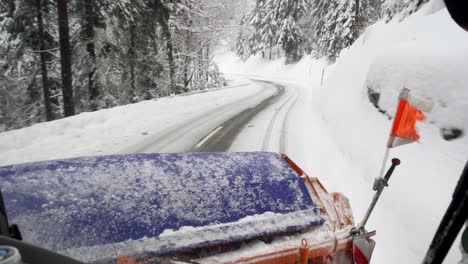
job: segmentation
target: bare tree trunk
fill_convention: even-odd
[[[201,48],[199,52],[199,56],[197,57],[199,57],[198,61],[199,59],[198,72],[198,79],[199,81],[202,80],[203,76],[204,76],[203,67],[203,48]]]
[[[49,88],[48,81],[48,77],[46,59],[44,40],[44,33],[42,13],[42,7],[41,0],[36,0],[37,17],[38,27],[39,43],[41,67],[42,77],[42,82],[44,102],[46,115],[46,120],[49,121],[54,120],[55,118],[50,99],[51,95]]]
[[[170,86],[172,91],[176,94],[180,94],[181,92],[179,88],[180,87],[176,87],[175,82],[175,64],[173,54],[173,49],[172,38],[171,33],[167,24],[166,22],[164,27],[163,25],[164,36],[165,34],[166,46],[166,51],[168,59],[169,65]]]
[[[94,40],[95,42],[95,34],[94,25],[96,17],[95,11],[93,5],[93,0],[84,0],[85,10],[85,27],[86,49],[92,64],[90,67],[90,70],[88,74],[88,86],[90,98],[88,98],[92,101],[96,100],[99,96],[99,88],[96,81],[96,62],[95,45]],[[92,107],[95,108],[95,105]]]
[[[55,64],[55,58],[49,50],[56,48],[58,48],[55,41],[51,35],[47,33],[44,17],[48,15],[50,11],[49,5],[49,1],[41,0],[41,12],[43,23],[43,37],[44,49],[48,51],[42,53],[45,59],[46,69],[47,71],[49,67],[48,65]],[[61,117],[60,109],[59,92],[61,84],[58,80],[54,80],[48,77],[47,83],[50,95],[50,102],[54,117],[56,119]]]
[[[74,115],[75,113],[73,97],[72,78],[71,67],[72,62],[72,58],[69,35],[68,16],[67,4],[67,0],[57,0],[58,21],[59,31],[60,55],[61,65],[62,88],[64,111],[64,115],[65,117]]]
[[[360,8],[359,6],[360,2],[359,0],[355,0],[355,16],[357,20],[359,16],[359,8]]]
[[[166,42],[166,53],[168,58],[169,68],[170,86],[170,90],[176,94],[181,94],[180,90],[175,84],[175,65],[173,53],[173,48],[172,37],[169,26],[170,11],[164,6],[160,0],[156,6],[161,9],[159,20],[162,28],[163,37]]]
[[[269,55],[269,60],[272,60],[272,44],[273,44],[272,40],[270,40]]]
[[[130,76],[130,87],[131,85],[130,94],[130,101],[135,103],[134,98],[137,94],[136,87],[136,76],[135,72],[136,66],[136,58],[135,43],[136,37],[135,26],[132,22],[129,27],[130,41],[129,46],[128,53]]]
[[[13,15],[16,9],[16,5],[14,0],[9,0],[8,2],[9,6],[8,11],[8,17],[13,17]]]
[[[190,56],[188,56],[188,55],[190,44],[191,37],[189,32],[187,32],[187,34],[185,37],[185,49],[183,71],[184,92],[188,92],[188,86],[190,82],[191,78],[190,76],[190,81],[188,75],[190,60]],[[191,23],[189,23],[189,26],[191,26]]]
[[[161,25],[163,37],[166,42],[166,53],[168,58],[169,68],[170,86],[170,90],[176,94],[181,94],[180,87],[176,86],[175,81],[175,63],[173,53],[173,48],[172,37],[169,25],[170,14],[171,10],[160,0],[154,0],[154,8],[159,12],[158,18],[160,26]]]
[[[208,85],[209,79],[209,73],[210,57],[209,58],[210,51],[210,47],[208,43],[206,51],[206,65],[205,63],[206,70],[206,81]]]
[[[189,77],[189,66],[191,62],[190,57],[188,56],[185,57],[184,66],[184,92],[188,92],[189,91],[189,87],[188,87],[194,75],[194,74],[193,70]]]
[[[184,85],[184,92],[187,92],[188,90],[188,86],[189,82],[188,77],[188,67],[187,62],[188,62],[187,58],[185,58],[184,63],[183,77],[184,81],[183,79]]]

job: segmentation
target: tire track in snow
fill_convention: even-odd
[[[197,116],[193,118],[188,120],[184,125],[169,128],[149,139],[137,146],[130,151],[132,153],[141,153],[149,151],[154,152],[164,152],[170,145],[179,140],[185,135],[194,129],[195,129],[211,119],[216,118],[224,114],[237,103],[232,103],[227,105],[213,109],[214,114],[208,115]],[[180,153],[186,150],[178,150]],[[147,143],[149,140],[151,143]]]
[[[131,148],[123,150],[124,153],[162,152],[181,152],[190,151],[195,142],[188,135],[200,129],[208,123],[213,123],[215,119],[220,119],[219,123],[223,122],[222,116],[235,116],[237,107],[241,102],[245,102],[245,100],[254,100],[259,97],[265,97],[264,94],[268,92],[268,89],[263,89],[248,98],[243,98],[232,103],[213,108],[209,112],[201,113],[189,119],[182,124],[169,127],[147,138],[143,141],[136,144]],[[211,127],[219,126],[219,124],[215,124]],[[251,103],[253,105],[259,101]]]
[[[279,148],[279,152],[282,153],[286,153],[286,149],[288,136],[288,131],[289,117],[292,110],[296,104],[297,101],[299,97],[299,92],[296,91],[293,101],[290,105],[286,111],[285,117],[282,124]]]
[[[283,153],[285,152],[287,137],[288,132],[287,131],[288,117],[299,96],[299,92],[295,91],[294,95],[290,95],[279,107],[280,108],[275,109],[274,114],[268,125],[262,146],[262,151],[277,151]],[[281,127],[279,130],[279,139],[272,139],[273,132],[276,132],[274,127],[279,125],[280,123]],[[275,145],[279,147],[275,150]]]
[[[191,150],[195,152],[206,152],[227,151],[230,147],[241,130],[260,112],[271,105],[279,101],[285,92],[285,87],[271,82],[265,81],[253,80],[256,82],[276,86],[277,92],[273,95],[263,100],[259,103],[246,109],[235,116],[227,120],[199,141]]]

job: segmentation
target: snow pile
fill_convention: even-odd
[[[396,107],[396,101],[391,99],[396,97],[401,87],[407,87],[414,93],[434,98],[435,109],[427,120],[442,128],[456,127],[468,133],[468,115],[464,114],[468,109],[467,77],[468,61],[468,34],[458,27],[453,22],[447,21],[448,13],[444,10],[429,16],[420,16],[405,20],[400,24],[401,28],[398,39],[393,38],[395,22],[379,27],[377,34],[372,34],[378,28],[370,28],[366,34],[371,34],[368,45],[363,45],[367,49],[376,50],[375,57],[370,65],[367,77],[367,88],[380,93],[382,99],[378,106],[391,113]],[[361,41],[366,42],[365,34]],[[425,28],[429,30],[420,30]]]
[[[373,259],[375,263],[416,263],[421,261],[451,198],[452,193],[468,156],[468,121],[467,117],[468,107],[468,33],[462,30],[453,22],[445,8],[442,9],[438,0],[425,5],[422,9],[401,22],[395,20],[387,24],[379,22],[369,27],[349,49],[343,51],[335,64],[327,67],[324,60],[314,61],[308,57],[295,65],[282,65],[282,61],[269,62],[254,57],[244,63],[227,55],[218,56],[220,68],[224,73],[258,75],[266,79],[302,83],[304,93],[302,97],[309,101],[309,109],[303,121],[306,126],[302,142],[304,157],[293,157],[310,175],[318,177],[330,191],[340,191],[350,198],[356,220],[360,220],[372,197],[372,184],[379,171],[392,122],[387,115],[381,114],[369,101],[368,88],[380,93],[379,107],[392,116],[396,108],[398,94],[403,87],[410,88],[415,95],[432,97],[435,104],[433,112],[428,115],[428,122],[418,124],[422,137],[419,143],[399,147],[391,151],[391,157],[399,157],[403,161],[390,181],[390,187],[384,193],[368,224],[368,229],[377,229],[377,244]],[[465,131],[463,136],[450,141],[443,140],[440,128],[458,128]],[[445,263],[455,263],[461,258],[456,245]],[[321,87],[321,77],[323,67],[325,71],[325,81]]]

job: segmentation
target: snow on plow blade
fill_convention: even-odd
[[[307,246],[308,255],[330,260],[340,255],[352,256],[352,240],[344,230],[339,238],[339,231],[352,224],[352,217],[347,199],[338,194],[329,195],[315,178],[309,178],[288,158],[276,153],[255,152],[248,153],[137,154],[79,158],[0,167],[0,183],[11,222],[19,225],[25,241],[57,251],[86,262],[111,262],[123,255],[156,262],[174,259],[198,259],[203,262],[242,262],[257,263],[262,259],[267,261],[277,259],[277,252],[265,247],[252,251],[255,246],[241,248],[241,243],[254,244],[262,240],[284,250],[293,250],[291,256],[304,256],[304,241],[314,242],[315,247]],[[279,238],[283,238],[282,244],[275,242]],[[233,251],[240,253],[229,255]]]

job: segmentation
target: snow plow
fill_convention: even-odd
[[[31,256],[31,248],[37,251],[39,245],[44,252],[59,253],[47,259],[49,263],[71,263],[72,258],[78,262],[93,263],[312,263],[369,263],[375,243],[371,238],[376,232],[356,231],[349,200],[340,193],[328,193],[317,178],[310,177],[287,156],[275,153],[259,152],[241,153],[134,154],[77,158],[0,167],[0,186],[3,196],[1,245],[16,247],[26,263],[43,263],[44,261]]]

